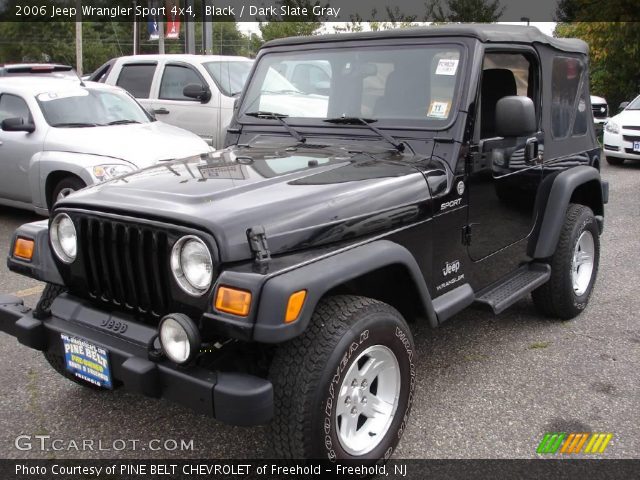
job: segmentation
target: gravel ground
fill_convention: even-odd
[[[570,322],[552,322],[540,317],[526,298],[498,317],[473,309],[461,313],[438,330],[418,329],[414,334],[417,342],[419,382],[411,420],[395,458],[531,458],[545,431],[610,432],[614,436],[604,456],[608,458],[640,458],[640,319],[640,297],[634,290],[640,283],[640,264],[631,257],[639,251],[638,221],[640,216],[640,163],[617,167],[603,166],[603,176],[610,181],[611,194],[605,222],[599,278],[590,305],[580,317]],[[19,458],[257,458],[267,456],[267,440],[263,428],[229,427],[170,403],[137,397],[123,392],[96,392],[71,383],[54,373],[39,353],[18,344],[14,338],[0,333],[0,457]],[[18,450],[14,440],[19,435],[47,435],[64,442],[57,445],[68,447],[72,441],[94,440],[94,451],[78,452],[73,448],[64,451]],[[19,293],[33,306],[42,287],[36,281],[8,272],[3,260],[0,270],[0,293]],[[0,257],[6,258],[10,234],[19,224],[39,219],[32,214],[0,207]],[[194,445],[192,450],[173,449],[175,441]],[[154,450],[167,439],[169,449]],[[124,451],[113,451],[123,445],[118,439],[127,441]],[[132,440],[139,440],[134,450]]]

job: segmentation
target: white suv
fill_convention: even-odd
[[[241,91],[247,78],[253,62],[245,57],[227,56],[175,54],[165,55],[143,55],[119,57],[111,60],[100,67],[90,76],[90,80],[120,86],[128,91],[150,112],[157,116],[159,120],[194,132],[215,148],[221,147],[233,112],[234,97]]]

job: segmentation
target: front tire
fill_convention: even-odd
[[[337,296],[324,299],[318,304],[310,324],[304,334],[281,346],[277,351],[270,370],[275,399],[275,416],[269,428],[273,452],[276,457],[290,459],[368,460],[374,462],[388,459],[398,443],[406,426],[413,398],[415,383],[415,350],[412,336],[402,316],[391,306],[369,298],[354,296]]]
[[[73,193],[86,187],[86,184],[79,178],[74,176],[70,176],[64,178],[58,182],[55,186],[52,191],[51,197],[49,200],[51,208],[55,205],[56,202],[64,198]]]
[[[548,282],[532,292],[532,297],[535,305],[539,311],[547,316],[567,320],[573,318],[582,312],[587,306],[597,275],[600,252],[599,229],[591,209],[585,206],[577,204],[570,204],[568,208],[556,250],[549,262],[551,267],[551,276]]]

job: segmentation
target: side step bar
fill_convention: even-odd
[[[474,303],[490,307],[496,315],[500,313],[538,287],[547,282],[551,274],[551,269],[549,265],[538,263],[533,263],[524,265],[506,277],[491,285],[479,292]]]

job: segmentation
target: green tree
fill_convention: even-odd
[[[261,23],[259,27],[264,41],[268,41],[274,39],[295,36],[303,36],[314,35],[321,26],[321,22],[301,22],[279,21],[268,21],[270,22]]]
[[[635,22],[574,22],[572,23],[560,23],[556,26],[555,35],[559,37],[569,37],[580,38],[589,44],[590,54],[590,72],[591,92],[606,98],[614,113],[620,102],[634,98],[640,90],[640,71],[637,67],[640,63],[640,24]]]
[[[425,20],[437,22],[475,22],[486,23],[497,22],[503,14],[504,9],[499,0],[446,0],[443,5],[442,0],[433,0],[426,3],[426,9]]]

